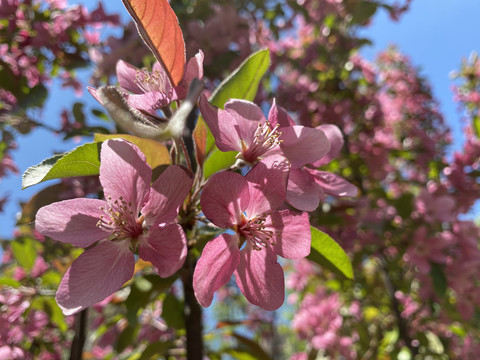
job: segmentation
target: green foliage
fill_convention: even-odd
[[[259,344],[255,341],[244,336],[234,332],[230,335],[235,338],[239,344],[237,348],[228,349],[226,352],[236,359],[243,360],[248,360],[252,359],[259,360],[272,360],[271,358]]]
[[[138,360],[154,360],[158,359],[160,355],[164,353],[170,348],[174,345],[171,341],[155,341],[157,342],[150,343],[145,349],[142,353]]]
[[[178,299],[174,294],[168,293],[163,301],[162,317],[166,322],[168,326],[177,329],[181,329],[185,328],[184,316],[183,311],[183,302]]]
[[[31,167],[27,169],[22,178],[22,188],[24,189],[31,186],[48,180],[69,177],[91,175],[97,175],[99,172],[100,162],[99,158],[100,150],[100,143],[88,143],[78,147],[70,152],[63,154],[57,155],[45,160],[39,164]]]
[[[329,269],[350,279],[353,279],[353,271],[351,263],[347,255],[344,251],[331,237],[319,230],[313,227],[311,227],[312,242],[310,255],[306,258]]]
[[[172,285],[176,278],[175,276],[164,279],[155,274],[149,274],[139,277],[135,277],[132,283],[130,293],[125,301],[125,305],[127,309],[127,318],[130,324],[137,324],[137,317],[139,310],[146,307],[151,302],[156,299],[159,295],[167,290]]]
[[[28,238],[23,238],[18,240],[12,241],[11,246],[12,251],[13,255],[17,262],[25,271],[29,272],[32,268],[34,264],[37,255],[36,244],[32,239]]]

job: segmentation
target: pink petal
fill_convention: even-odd
[[[176,88],[177,93],[180,99],[182,99],[186,97],[190,83],[196,78],[203,79],[203,68],[204,54],[200,49],[199,52],[193,57],[189,61],[186,67],[186,71],[185,72],[184,77],[180,83]]]
[[[246,211],[249,219],[264,213],[274,211],[284,203],[286,196],[286,189],[289,170],[289,166],[288,161],[282,156],[276,155],[265,158],[255,165],[245,177],[248,182],[250,195],[250,200],[249,205]]]
[[[358,193],[358,189],[352,184],[341,177],[335,174],[328,172],[322,171],[310,170],[310,172],[315,178],[316,183],[321,186],[325,193],[335,196],[346,197],[356,197]]]
[[[207,182],[203,190],[200,203],[205,216],[213,223],[219,227],[224,228],[228,228],[241,222],[241,217],[244,210],[247,207],[250,200],[248,184],[244,177],[237,173],[225,171],[220,173],[214,174]]]
[[[100,172],[100,181],[104,189],[105,197],[108,200],[109,195],[113,200],[119,199],[121,196],[127,203],[131,203],[134,209],[134,215],[138,213],[145,203],[150,190],[151,174],[152,172],[150,166],[146,163],[145,156],[137,146],[123,140],[110,140],[105,141],[102,145]]]
[[[88,86],[87,89],[92,96],[101,104],[103,105],[103,101],[101,100],[96,88]]]
[[[182,204],[190,190],[193,183],[192,175],[187,170],[180,166],[173,165],[167,167],[165,170],[152,185],[150,192],[149,199],[147,203],[141,212],[146,218],[147,225],[171,222],[175,220],[178,214],[178,209]]]
[[[300,167],[306,164],[314,162],[325,156],[330,151],[330,144],[325,134],[319,129],[305,127],[297,125],[279,129],[283,134],[279,137],[282,141],[280,146],[283,152],[294,168],[295,167]]]
[[[296,125],[292,118],[290,117],[285,109],[276,105],[276,100],[274,99],[270,110],[268,115],[268,119],[271,124],[274,128],[278,123],[280,127],[287,127],[291,126]]]
[[[121,87],[126,90],[130,91],[136,94],[139,94],[145,92],[136,84],[137,74],[141,71],[138,68],[122,60],[118,60],[116,66],[116,70],[118,81]]]
[[[138,110],[147,112],[152,113],[161,108],[167,105],[176,99],[172,92],[169,94],[158,92],[148,92],[140,94],[126,94],[125,98],[128,104],[132,107]]]
[[[287,194],[286,200],[289,204],[298,209],[304,211],[314,211],[318,206],[320,201],[324,196],[322,189],[314,180],[314,179],[305,169],[296,169],[292,168],[288,179]]]
[[[181,226],[177,224],[170,224],[164,227],[155,226],[151,228],[145,238],[141,242],[139,246],[139,255],[143,260],[150,261],[157,269],[158,275],[163,278],[173,275],[176,272],[182,267],[187,253],[187,241],[185,235]]]
[[[330,151],[321,159],[311,164],[315,167],[319,167],[329,163],[339,154],[342,147],[344,143],[343,135],[340,129],[334,125],[329,124],[325,125],[322,125],[315,128],[323,131],[327,137],[330,144]]]
[[[238,286],[249,302],[266,310],[272,311],[277,309],[283,304],[285,295],[284,284],[284,275],[282,267],[278,264],[276,256],[272,249],[268,247],[260,250],[254,250],[248,244],[240,255],[240,262],[235,272],[234,272]]]
[[[241,140],[243,140],[248,147],[255,138],[255,133],[258,127],[259,123],[264,123],[266,120],[261,108],[252,102],[244,100],[232,99],[225,104],[225,111],[235,119],[236,126],[236,130]]]
[[[55,240],[72,244],[79,247],[87,247],[100,240],[104,239],[110,235],[96,226],[97,222],[100,220],[100,216],[105,213],[99,208],[107,205],[104,200],[90,199],[73,199],[57,202],[40,208],[36,214],[35,227],[38,232]]]
[[[212,303],[214,293],[229,281],[234,271],[237,267],[240,261],[240,252],[238,246],[238,236],[225,233],[208,242],[203,250],[202,254],[195,267],[193,278],[193,284],[195,295],[198,301],[202,306],[207,307]]]
[[[224,152],[231,151],[235,151],[242,152],[242,145],[241,140],[238,134],[238,128],[236,120],[232,115],[224,110],[219,109],[209,103],[204,94],[200,95],[199,105],[200,111],[211,132],[215,139],[215,143],[219,150]]]
[[[274,232],[274,243],[272,247],[276,254],[289,259],[300,259],[309,255],[311,247],[311,233],[308,213],[304,212],[297,212],[287,209],[286,210],[278,211],[271,214],[265,223],[265,227]]]
[[[123,284],[133,276],[135,261],[134,256],[128,248],[128,242],[115,243],[110,241],[104,241],[96,246],[87,250],[79,256],[65,274],[57,291],[56,298],[58,304],[65,315],[70,315],[96,303],[101,301],[121,288]]]

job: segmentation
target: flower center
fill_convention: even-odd
[[[271,124],[267,119],[265,122],[259,122],[258,126],[255,132],[253,141],[247,149],[246,145],[242,140],[242,147],[244,148],[243,155],[244,160],[251,163],[255,162],[261,156],[269,150],[277,146],[283,141],[278,138],[282,135],[282,132],[278,131],[279,125],[278,123],[274,128]]]
[[[134,208],[131,202],[127,202],[121,197],[118,199],[114,199],[109,195],[106,200],[108,204],[107,208],[101,205],[100,209],[105,213],[100,215],[100,218],[96,225],[96,226],[105,231],[111,233],[108,240],[115,241],[130,240],[132,250],[135,250],[138,237],[144,233],[143,225],[143,215],[139,217],[134,212]]]
[[[242,223],[238,226],[237,231],[239,235],[247,240],[252,246],[254,250],[259,250],[273,244],[272,238],[273,236],[273,231],[266,229],[265,224],[266,218],[269,214],[263,214],[248,221],[243,214],[242,217]]]
[[[165,72],[160,71],[157,69],[155,69],[150,72],[145,68],[138,71],[137,69],[135,82],[140,89],[146,93],[149,92],[155,92],[166,93],[169,84],[169,80]]]

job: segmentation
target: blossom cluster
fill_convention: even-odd
[[[273,103],[267,118],[256,104],[243,100],[229,100],[221,110],[210,104],[202,93],[199,103],[200,112],[211,130],[219,151],[238,151],[239,168],[248,164],[252,169],[245,175],[228,171],[213,175],[202,187],[200,207],[205,216],[216,226],[234,231],[235,235],[225,233],[209,242],[204,249],[196,267],[193,278],[196,297],[202,306],[210,306],[215,291],[228,282],[234,272],[240,289],[250,302],[269,310],[277,309],[284,302],[284,276],[276,255],[291,259],[301,259],[310,253],[310,226],[307,211],[314,211],[327,195],[356,196],[356,187],[337,175],[317,169],[338,155],[344,141],[339,129],[331,124],[312,128],[297,125],[284,109]],[[192,188],[193,176],[177,165],[169,166],[150,187],[152,171],[141,151],[134,145],[121,140],[108,140],[103,143],[101,153],[100,180],[106,200],[74,199],[52,204],[39,210],[36,217],[36,228],[42,235],[88,249],[72,265],[62,280],[56,298],[65,314],[75,313],[102,300],[117,290],[133,276],[134,254],[153,264],[161,277],[171,276],[182,266],[187,252],[187,241],[181,226],[176,222],[179,209]],[[183,81],[173,87],[161,63],[155,63],[151,72],[119,60],[116,67],[120,94],[128,107],[153,117],[159,109],[166,118],[170,103],[186,98],[188,88],[194,79],[203,77],[203,54],[201,50],[186,65]],[[106,100],[102,89],[89,88],[91,94],[103,105]],[[288,210],[287,203],[299,210]],[[97,279],[93,285],[89,281],[93,276]]]

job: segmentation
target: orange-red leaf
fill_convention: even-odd
[[[173,85],[178,85],[183,76],[186,59],[185,56],[185,45],[182,32],[176,15],[167,0],[122,0],[127,10],[133,18],[137,25],[140,35],[157,59],[163,66],[168,74]]]

